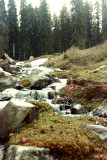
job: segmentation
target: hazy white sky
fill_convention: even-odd
[[[47,0],[47,2],[49,6],[50,10],[52,14],[52,16],[55,12],[58,16],[59,14],[61,9],[64,4],[65,1],[66,5],[66,6],[69,10],[70,6],[70,1],[72,0]],[[26,0],[28,4],[30,2],[32,2],[30,3],[34,6],[32,7],[39,6],[39,1],[41,0]],[[16,5],[18,9],[19,12],[20,3],[20,0],[15,0]],[[97,0],[88,0],[93,3]],[[8,4],[8,0],[5,0],[6,6]],[[100,1],[102,0],[98,0]]]

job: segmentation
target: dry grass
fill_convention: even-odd
[[[89,64],[93,64],[99,62],[100,62],[107,58],[107,42],[103,43],[105,44],[101,44],[95,47],[94,47],[87,49],[81,50],[77,48],[73,47],[69,49],[64,53],[57,56],[51,57],[49,59],[45,64],[45,65],[51,67],[49,66],[57,67],[63,69],[69,69],[69,71],[72,67],[72,63],[74,65],[84,66]]]
[[[32,121],[30,124],[26,125],[20,129],[19,133],[15,134],[11,137],[9,142],[8,145],[12,144],[16,144],[26,146],[32,146],[50,148],[52,152],[55,152],[57,157],[61,160],[68,160],[72,159],[73,160],[77,160],[88,159],[88,156],[93,154],[96,153],[98,159],[100,154],[103,154],[105,158],[103,159],[105,160],[107,156],[105,153],[106,147],[107,149],[107,144],[106,142],[102,142],[98,137],[86,129],[85,125],[88,123],[89,124],[95,124],[96,121],[103,125],[104,122],[103,122],[101,118],[83,117],[78,117],[74,118],[61,116],[56,115],[50,108],[47,104],[41,102],[37,104],[40,108],[40,109],[44,109],[40,112],[39,119],[37,120]],[[22,142],[22,137],[25,137],[26,141],[27,142]],[[36,126],[33,125],[36,124]]]

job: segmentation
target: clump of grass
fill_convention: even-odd
[[[54,75],[59,78],[64,79],[65,79],[69,78],[73,76],[71,72],[67,71],[56,71],[58,72],[54,72]]]
[[[101,151],[101,149],[105,150],[106,148],[106,143],[101,141],[97,136],[90,132],[84,127],[87,123],[91,124],[95,124],[96,121],[100,121],[98,122],[103,124],[102,119],[96,117],[96,118],[89,117],[83,116],[85,117],[76,117],[74,118],[61,116],[57,115],[49,108],[49,109],[43,111],[43,109],[41,112],[38,119],[33,121],[29,124],[28,124],[21,128],[19,132],[13,135],[10,139],[8,143],[8,145],[15,144],[25,146],[30,146],[41,147],[50,148],[52,152],[54,152],[59,159],[62,160],[68,160],[70,159],[75,160],[86,159],[86,157],[92,153]],[[45,107],[44,107],[44,103],[40,102],[38,104],[41,108],[46,108],[48,107],[45,103]],[[23,136],[26,140],[26,142],[23,142]]]
[[[27,87],[32,83],[27,79],[19,81],[22,83],[24,87]]]

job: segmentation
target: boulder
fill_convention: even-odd
[[[4,54],[6,60],[7,59],[9,62],[9,64],[15,65],[16,63],[16,61],[11,58],[6,54]]]
[[[48,72],[43,70],[37,70],[37,69],[33,71],[23,80],[29,80],[31,82],[29,87],[31,88],[29,89],[38,89],[39,90],[45,88],[49,85],[53,83],[58,81],[59,80],[55,78],[51,73],[52,72]]]
[[[30,60],[34,58],[33,56],[30,56],[29,59]]]
[[[20,89],[24,87],[22,85],[19,81],[19,79],[10,75],[9,75],[2,70],[0,70],[0,92],[1,92],[8,88],[15,88]]]
[[[105,118],[107,118],[107,106],[102,106],[98,107],[94,112],[93,110],[93,115]]]
[[[82,105],[80,104],[74,104],[72,108],[71,109],[71,114],[83,114],[84,113],[84,109]]]
[[[14,97],[17,99],[19,99],[27,101],[37,100],[38,99],[38,95],[37,91],[33,90],[25,90],[23,91],[19,91]]]
[[[11,99],[11,96],[9,95],[7,95],[0,93],[0,101],[7,101]]]
[[[88,129],[93,133],[97,135],[101,140],[103,140],[107,141],[107,127],[104,127],[100,125],[91,125],[87,124],[86,127]]]
[[[12,75],[13,74],[18,74],[19,70],[20,72],[20,67],[16,65],[10,65]]]
[[[2,95],[5,95],[13,97],[20,92],[20,91],[14,88],[7,88],[9,89],[5,89],[2,93]]]
[[[7,105],[0,111],[0,138],[3,139],[8,138],[9,133],[12,132],[16,132],[19,128],[20,127],[24,124],[31,121],[36,118],[37,118],[39,114],[39,110],[38,107],[32,104],[26,102],[13,99],[11,99]]]
[[[9,72],[11,73],[12,71],[10,67],[10,65],[8,61],[1,59],[0,60],[0,66],[4,71]]]
[[[58,160],[54,158],[50,153],[50,149],[46,148],[40,148],[28,146],[20,146],[16,145],[12,145],[7,149],[6,160]]]

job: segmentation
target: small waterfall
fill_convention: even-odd
[[[3,158],[4,151],[4,147],[1,143],[0,146],[0,160],[4,159]]]

